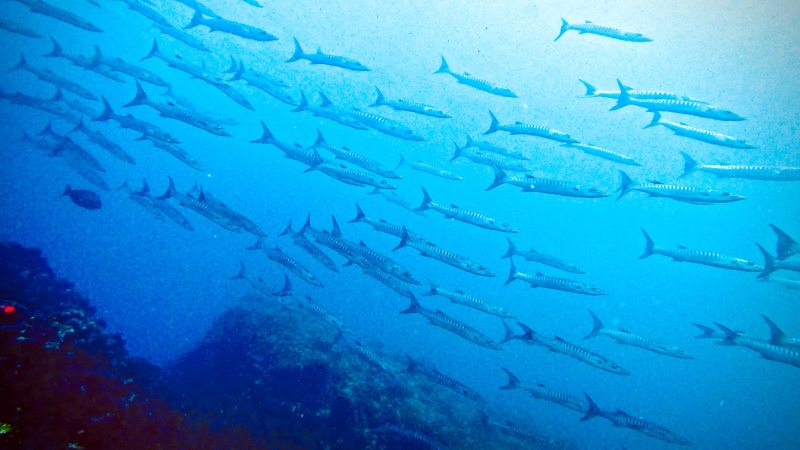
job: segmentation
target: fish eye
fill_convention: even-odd
[[[485,271],[486,269],[486,267],[484,266],[479,266],[479,270],[481,271]]]

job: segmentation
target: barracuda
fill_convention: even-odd
[[[738,332],[715,322],[715,324],[725,335],[723,339],[719,344],[723,345],[738,346],[747,348],[757,352],[764,358],[769,360],[791,365],[796,367],[800,367],[800,348],[792,346],[777,345],[770,342],[765,342],[761,340],[753,339],[743,336]]]
[[[412,373],[417,373],[423,375],[432,380],[436,383],[454,390],[464,396],[475,401],[483,401],[482,396],[472,389],[460,381],[445,374],[439,371],[435,368],[419,362],[407,354],[407,372]]]
[[[124,80],[107,66],[100,66],[93,64],[93,58],[82,55],[70,55],[65,53],[59,43],[52,37],[50,37],[51,43],[53,47],[51,51],[41,56],[52,58],[61,58],[66,60],[77,67],[94,72],[95,73],[111,80],[119,82],[124,82]]]
[[[674,122],[661,120],[661,114],[655,111],[651,122],[643,128],[651,128],[659,125],[671,130],[674,134],[710,144],[729,148],[746,149],[753,149],[758,147],[742,139],[737,138],[721,133],[690,126],[682,122],[678,123]]]
[[[395,189],[398,187],[387,180],[374,177],[372,174],[359,170],[334,162],[327,162],[313,149],[315,162],[304,172],[318,171],[322,172],[331,177],[345,183],[361,187],[366,186],[370,186],[381,189]]]
[[[562,260],[555,256],[539,252],[533,249],[520,251],[511,240],[511,239],[507,237],[508,245],[508,251],[500,258],[510,258],[517,255],[522,256],[526,261],[536,262],[561,270],[572,273],[580,274],[584,274],[585,272],[574,265]]]
[[[116,114],[106,99],[101,97],[104,107],[103,112],[98,116],[92,119],[92,121],[102,121],[113,120],[117,122],[120,126],[140,132],[143,136],[167,143],[177,144],[179,141],[166,132],[155,125],[137,118],[129,114],[125,115]]]
[[[507,223],[500,223],[495,219],[479,213],[459,208],[457,205],[453,204],[446,206],[433,202],[426,189],[422,187],[423,199],[417,210],[421,211],[432,209],[443,214],[446,218],[456,220],[483,228],[499,231],[513,233],[519,232],[516,228]]]
[[[330,270],[335,272],[339,272],[338,267],[334,261],[318,247],[312,243],[302,232],[294,232],[291,227],[291,220],[286,228],[278,236],[290,235],[295,245],[304,250],[313,258]]]
[[[403,155],[401,155],[400,160],[395,170],[399,169],[401,166],[406,165],[416,170],[433,175],[437,177],[456,181],[463,180],[462,176],[453,173],[447,170],[436,167],[424,161],[409,161],[405,159]]]
[[[144,81],[158,86],[167,87],[171,85],[158,75],[151,71],[136,65],[127,62],[118,57],[109,57],[104,55],[98,46],[94,45],[94,54],[91,61],[92,67],[106,67],[112,71],[125,74],[139,80]]]
[[[461,73],[453,72],[449,67],[443,55],[441,58],[440,67],[433,73],[436,74],[442,73],[451,75],[458,83],[495,95],[505,97],[514,98],[518,97],[513,91],[507,88],[500,87],[491,82],[480,79],[467,72]]]
[[[324,105],[326,97],[323,93],[319,93],[323,100],[323,105],[319,106],[313,106],[309,104],[305,94],[301,92],[300,97],[300,101],[297,107],[291,110],[293,112],[297,112],[306,111],[310,112],[315,116],[325,118],[354,129],[361,130],[366,130],[369,128],[349,115],[348,112],[335,107]]]
[[[536,177],[529,174],[513,175],[508,175],[501,167],[493,166],[495,176],[493,181],[485,190],[486,192],[504,184],[510,184],[521,188],[523,192],[540,193],[570,197],[587,198],[601,198],[609,195],[598,188],[584,186],[570,181]]]
[[[248,250],[263,250],[269,259],[281,265],[300,278],[313,286],[324,287],[324,285],[314,273],[282,250],[277,246],[267,248],[264,244],[262,239],[258,239],[254,245],[248,248]]]
[[[451,116],[431,106],[422,103],[409,101],[400,99],[394,100],[387,100],[376,85],[375,89],[377,96],[376,100],[368,106],[372,107],[381,106],[388,106],[394,110],[401,111],[411,112],[422,115],[439,118],[450,118]]]
[[[322,52],[321,47],[314,53],[305,53],[301,47],[297,39],[293,37],[294,47],[294,54],[285,62],[289,63],[303,59],[308,61],[313,65],[325,65],[337,67],[353,71],[369,71],[370,69],[358,61],[343,56],[327,54]]]
[[[379,220],[366,216],[364,212],[358,203],[356,203],[357,212],[355,217],[347,223],[363,223],[369,225],[377,231],[397,237],[403,237],[403,232],[404,226],[392,224],[382,219]],[[410,246],[424,246],[427,241],[425,238],[418,234],[407,231]]]
[[[276,36],[269,33],[259,28],[249,25],[217,17],[203,17],[203,13],[196,8],[190,23],[183,29],[190,29],[201,25],[208,27],[211,32],[217,31],[238,36],[247,39],[265,42],[279,40]]]
[[[680,348],[648,339],[640,336],[635,335],[624,329],[615,329],[605,327],[596,314],[589,309],[589,313],[593,320],[593,330],[583,338],[586,339],[601,335],[607,336],[622,344],[641,348],[648,351],[680,359],[693,359],[693,357]]]
[[[671,258],[677,262],[687,262],[734,270],[750,272],[759,272],[763,270],[763,267],[744,259],[722,255],[718,253],[693,250],[681,245],[676,249],[667,249],[656,245],[647,232],[642,228],[642,232],[645,239],[645,248],[643,254],[638,258],[643,259],[655,254],[663,255]]]
[[[507,125],[500,124],[493,112],[489,111],[491,122],[489,128],[482,134],[487,135],[499,131],[505,131],[512,135],[526,135],[535,137],[539,137],[565,143],[578,143],[576,139],[571,138],[568,134],[561,131],[538,125],[527,124],[519,121]]]
[[[441,311],[435,311],[423,308],[412,293],[410,307],[400,312],[403,314],[410,314],[414,313],[419,314],[428,319],[430,324],[448,331],[472,343],[495,350],[502,350],[502,346],[476,329],[447,315]]]
[[[800,167],[762,166],[764,165],[744,165],[700,164],[693,158],[685,152],[679,152],[684,160],[684,171],[682,176],[685,176],[695,171],[699,171],[712,174],[718,177],[750,179],[772,181],[793,181],[800,180]]]
[[[42,81],[49,83],[57,87],[89,100],[99,100],[98,96],[91,92],[87,89],[76,83],[53,72],[49,69],[42,69],[36,68],[28,64],[23,53],[21,53],[18,62],[9,70],[24,70],[30,73]]]
[[[518,271],[512,258],[510,258],[510,268],[509,275],[505,283],[507,285],[518,279],[527,283],[534,288],[543,288],[563,291],[586,295],[601,296],[609,294],[599,288],[577,280],[548,276],[538,272],[532,275]]]
[[[227,73],[234,73],[228,81],[242,80],[265,93],[282,102],[292,106],[297,106],[298,102],[285,90],[290,87],[279,80],[247,70],[243,62],[234,60],[231,56],[232,64]]]
[[[404,226],[401,240],[399,244],[392,249],[394,251],[407,246],[411,247],[419,251],[422,256],[431,258],[473,274],[488,277],[494,277],[496,274],[483,265],[475,262],[463,256],[457,254],[451,251],[437,246],[430,242],[423,242],[413,239],[411,235]]]
[[[353,151],[346,147],[340,148],[332,145],[327,142],[319,129],[317,129],[317,138],[312,147],[325,149],[333,153],[336,158],[351,163],[377,175],[387,178],[394,179],[402,178],[392,170],[385,167],[379,163]]]
[[[626,32],[616,28],[606,26],[598,25],[588,20],[581,24],[570,24],[562,17],[562,23],[559,35],[553,41],[559,40],[567,30],[574,30],[581,34],[592,34],[630,42],[652,42],[651,38],[645,36],[640,33],[630,32]]]
[[[486,141],[473,140],[470,136],[467,136],[464,147],[472,147],[491,153],[523,161],[529,161],[530,159],[523,152],[508,148],[496,145]]]
[[[588,407],[588,403],[582,399],[555,390],[540,383],[533,385],[522,385],[517,377],[509,369],[502,368],[508,377],[508,383],[498,389],[506,390],[519,389],[529,393],[532,397],[559,405],[572,410],[584,413]]]
[[[587,154],[605,159],[610,161],[633,166],[639,166],[643,165],[639,163],[632,158],[627,156],[607,149],[592,145],[577,143],[567,143],[562,146],[578,149]]]
[[[628,86],[625,86],[630,97],[642,100],[683,100],[698,103],[708,103],[703,101],[669,92],[652,90],[640,90],[634,89]],[[604,97],[602,98],[618,99],[621,91],[603,90],[599,90],[593,85],[581,79],[579,79],[586,89],[586,94],[581,98]]]
[[[689,115],[723,121],[740,121],[745,120],[745,118],[731,111],[704,103],[682,100],[660,100],[638,99],[633,97],[628,93],[628,89],[617,79],[620,92],[616,105],[609,110],[613,111],[631,105],[638,106],[644,108],[650,112],[670,112]]]
[[[557,335],[552,338],[543,336],[521,322],[517,322],[519,326],[523,329],[523,335],[513,335],[513,333],[506,323],[506,335],[502,343],[515,339],[520,340],[529,345],[535,345],[544,347],[553,352],[562,354],[588,365],[618,375],[631,375],[628,371],[612,361],[598,354],[566,341]]]
[[[668,184],[657,181],[654,181],[636,184],[625,172],[619,171],[621,179],[621,184],[617,200],[632,191],[637,191],[645,193],[652,197],[663,197],[687,203],[699,205],[710,205],[722,203],[729,203],[743,200],[747,197],[726,192],[720,192],[709,189],[703,189],[682,185]]]
[[[526,172],[530,169],[526,163],[519,161],[509,161],[498,154],[486,152],[467,147],[459,147],[457,143],[454,143],[454,153],[450,160],[451,162],[461,157],[463,157],[478,164],[486,165],[491,167],[496,166],[506,170],[522,172]]]
[[[80,121],[70,132],[79,132],[85,135],[91,142],[104,149],[117,158],[129,164],[135,165],[136,163],[135,159],[120,146],[98,131],[89,129],[82,117]]]
[[[778,270],[787,270],[789,271],[800,272],[800,260],[793,260],[785,261],[777,260],[776,257],[767,252],[760,244],[756,243],[756,245],[764,258],[764,269],[759,273],[758,278],[767,278],[774,272]]]
[[[315,151],[304,148],[296,143],[291,145],[277,139],[264,122],[260,121],[262,129],[262,137],[250,141],[250,143],[273,145],[283,152],[286,158],[295,160],[307,165],[312,166],[323,163],[321,158]]]
[[[691,441],[673,432],[666,428],[638,417],[634,417],[625,412],[620,409],[613,411],[601,411],[588,394],[584,394],[588,403],[588,408],[584,416],[581,420],[583,422],[595,417],[602,417],[608,420],[616,427],[628,428],[654,438],[670,443],[687,446],[694,445]]]
[[[80,16],[64,9],[52,5],[42,0],[15,0],[28,7],[31,12],[36,14],[45,15],[78,28],[93,32],[103,32],[103,30],[92,24],[92,23]]]
[[[468,307],[488,314],[503,318],[515,318],[514,314],[504,308],[494,305],[488,304],[482,300],[466,293],[460,289],[452,290],[445,289],[431,283],[430,290],[422,295],[429,296],[440,296],[448,299],[453,303]]]

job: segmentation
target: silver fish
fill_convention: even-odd
[[[740,258],[732,257],[711,252],[692,250],[682,245],[675,249],[667,249],[656,245],[647,232],[643,228],[642,230],[645,240],[645,248],[643,254],[638,258],[643,259],[655,254],[663,255],[671,258],[677,262],[688,262],[722,268],[726,269],[750,272],[759,272],[763,270],[762,267],[750,261]]]
[[[513,258],[510,258],[510,268],[509,275],[505,283],[507,285],[518,279],[527,283],[534,288],[543,288],[563,291],[586,295],[599,296],[604,295],[608,295],[608,293],[597,287],[578,280],[548,276],[538,272],[531,274],[520,272],[516,267]]]
[[[737,138],[721,133],[690,126],[682,122],[674,122],[661,120],[661,115],[658,111],[654,111],[652,121],[644,127],[645,129],[660,125],[672,131],[677,135],[693,139],[698,141],[720,146],[731,148],[744,149],[753,149],[758,147],[749,143],[745,140]]]
[[[745,118],[729,110],[723,109],[709,104],[683,100],[654,100],[638,99],[633,97],[628,93],[628,89],[617,79],[618,86],[620,87],[620,93],[615,106],[611,110],[617,110],[629,105],[639,106],[650,112],[663,111],[689,115],[724,121],[740,121],[745,120]]]
[[[572,273],[582,274],[586,273],[576,266],[565,261],[555,256],[539,252],[534,249],[519,251],[509,237],[507,237],[508,245],[508,251],[500,258],[509,258],[517,255],[522,256],[526,261],[536,262],[561,270]]]
[[[499,131],[505,131],[512,135],[526,135],[543,138],[565,143],[577,143],[578,141],[570,137],[567,133],[540,125],[527,124],[516,120],[513,124],[500,124],[493,112],[489,111],[491,122],[489,128],[482,134],[487,135]]]
[[[418,313],[427,319],[433,325],[455,334],[468,341],[481,346],[495,350],[501,350],[502,346],[476,329],[447,315],[441,311],[430,310],[422,307],[412,293],[410,306],[405,310],[400,313],[407,314]]]
[[[624,329],[609,328],[604,326],[602,322],[595,313],[590,310],[588,310],[593,320],[593,328],[591,332],[584,337],[585,340],[599,335],[604,335],[609,337],[621,344],[638,347],[656,353],[682,359],[693,359],[693,357],[680,348],[666,344],[654,341],[650,339],[635,335]]]
[[[586,21],[582,24],[570,24],[562,17],[562,23],[559,35],[553,41],[559,40],[567,30],[576,30],[580,34],[592,34],[629,42],[649,42],[653,40],[639,33],[631,32],[626,32],[619,29],[595,24],[591,21]]]
[[[342,56],[327,54],[323,53],[320,47],[315,53],[305,53],[301,47],[297,39],[293,37],[294,47],[294,52],[290,58],[285,61],[289,63],[303,59],[308,61],[313,65],[326,65],[343,68],[352,71],[369,71],[370,69],[360,62],[353,59]]]
[[[657,181],[646,182],[636,184],[624,171],[619,171],[621,179],[621,185],[619,191],[618,199],[631,191],[639,191],[647,194],[651,197],[662,197],[693,204],[702,205],[709,205],[734,202],[746,199],[746,197],[726,192],[720,192],[709,189],[702,189],[689,186],[673,184],[668,184]]]
[[[400,99],[394,100],[387,100],[377,86],[375,88],[377,96],[376,100],[368,106],[372,107],[383,106],[388,106],[393,109],[399,111],[405,111],[438,118],[450,118],[451,116],[431,106],[424,104]]]
[[[504,97],[517,98],[518,96],[510,89],[498,86],[493,83],[476,77],[467,72],[461,73],[453,72],[443,56],[441,56],[441,60],[440,67],[433,73],[436,74],[442,73],[451,75],[459,83],[492,94]]]
[[[628,428],[654,438],[673,444],[689,446],[693,445],[692,441],[679,435],[664,427],[638,417],[634,417],[625,412],[620,409],[613,411],[601,411],[588,394],[584,394],[588,403],[588,408],[581,421],[585,421],[595,417],[602,417],[608,420],[616,427]]]
[[[421,211],[432,209],[443,214],[446,218],[456,220],[483,228],[499,231],[513,233],[519,232],[516,228],[509,224],[504,222],[499,222],[495,219],[487,216],[480,213],[463,209],[454,204],[447,206],[434,202],[429,195],[426,189],[422,187],[423,197],[421,204],[417,209]]]
[[[679,152],[684,160],[684,171],[682,176],[685,176],[695,171],[700,171],[712,174],[718,177],[751,179],[773,181],[795,181],[800,180],[800,167],[762,166],[764,165],[738,165],[716,164],[701,164],[685,152]]]
[[[453,303],[468,307],[488,314],[503,318],[515,318],[514,314],[504,308],[494,305],[488,304],[481,299],[468,294],[460,289],[450,290],[443,288],[431,283],[429,291],[422,295],[431,296],[441,296],[448,299]]]

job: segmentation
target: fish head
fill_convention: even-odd
[[[494,277],[497,275],[484,265],[473,263],[468,261],[462,262],[462,267],[466,270],[472,273],[483,276],[490,277]]]
[[[639,33],[626,32],[624,35],[626,39],[631,41],[638,42],[651,42],[653,39],[647,37]]]
[[[738,270],[746,271],[751,272],[759,272],[763,270],[763,267],[751,261],[739,258],[730,258],[729,263]]]
[[[225,130],[222,126],[218,125],[212,125],[211,128],[212,132],[217,135],[225,137],[232,137],[233,135],[229,131]]]
[[[390,183],[388,180],[383,179],[378,181],[378,185],[379,184],[381,189],[397,189],[397,186]]]
[[[717,115],[720,120],[735,121],[741,121],[745,120],[745,118],[729,110],[716,110]]]
[[[493,224],[495,225],[501,230],[505,232],[514,233],[518,233],[519,229],[508,223],[504,222],[499,224]]]
[[[723,192],[719,194],[721,198],[722,199],[726,202],[733,202],[740,201],[746,199],[746,197],[741,195],[734,194],[727,192]]]
[[[582,290],[588,294],[593,295],[608,295],[608,292],[605,291],[595,286],[587,286],[582,289]]]
[[[611,361],[604,361],[601,367],[605,370],[620,375],[630,375],[630,372],[619,365]]]

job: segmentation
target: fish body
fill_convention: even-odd
[[[239,61],[236,65],[234,60],[235,68],[231,77],[228,81],[242,80],[246,82],[250,85],[262,91],[276,99],[291,106],[297,106],[298,102],[285,89],[289,87],[284,83],[275,79],[254,72],[246,69],[243,62]]]
[[[100,121],[113,120],[117,122],[120,126],[140,132],[146,137],[156,141],[171,144],[177,144],[180,142],[168,133],[155,125],[137,118],[129,114],[125,115],[116,114],[111,107],[107,100],[103,96],[102,100],[104,107],[103,112],[98,116],[92,119],[92,121]]]
[[[146,135],[145,139],[149,139],[154,147],[165,152],[177,160],[189,167],[195,170],[201,171],[205,170],[202,164],[191,156],[187,151],[176,144],[153,138]]]
[[[309,255],[331,271],[335,272],[339,272],[338,266],[336,264],[333,260],[302,233],[293,231],[290,222],[280,235],[280,236],[289,235],[292,239],[295,245],[307,252]]]
[[[398,187],[385,179],[377,178],[371,174],[364,171],[352,168],[346,165],[334,162],[326,162],[316,153],[316,163],[307,169],[306,172],[313,171],[320,171],[331,177],[347,184],[358,186],[370,186],[381,189],[395,189]]]
[[[407,165],[413,169],[433,175],[437,177],[456,181],[463,180],[462,176],[453,173],[449,171],[432,165],[423,161],[407,161],[401,154],[401,158],[395,170],[403,165]]]
[[[677,100],[688,101],[698,103],[707,103],[707,102],[669,92],[653,90],[640,90],[634,89],[628,86],[625,86],[630,97],[642,100]],[[583,84],[586,89],[585,98],[598,97],[614,99],[618,99],[621,91],[605,90],[599,90],[593,85],[583,80],[578,80]]]
[[[764,358],[773,361],[779,362],[797,367],[800,367],[800,348],[793,346],[780,345],[773,343],[747,337],[718,323],[714,323],[725,335],[724,339],[719,343],[723,345],[739,346],[751,349],[757,352]]]
[[[684,171],[682,177],[695,171],[699,171],[712,174],[718,177],[727,178],[738,178],[771,181],[795,181],[800,180],[800,167],[763,166],[761,165],[737,165],[715,164],[701,164],[685,152],[680,152],[684,160]]]
[[[119,82],[124,82],[124,79],[122,78],[108,67],[99,65],[95,65],[92,57],[81,55],[72,55],[65,53],[60,45],[52,36],[50,39],[53,46],[52,50],[50,52],[43,55],[44,57],[61,58],[66,60],[77,67],[94,72],[106,78]]]
[[[91,65],[95,67],[106,67],[112,71],[122,73],[132,77],[138,80],[144,81],[159,86],[166,87],[170,87],[169,83],[155,73],[137,65],[125,61],[118,57],[109,57],[104,55],[98,46],[94,46],[94,54],[92,58]]]
[[[632,158],[622,154],[603,148],[592,145],[577,143],[571,143],[567,144],[564,144],[564,146],[580,150],[587,154],[599,157],[610,161],[633,166],[639,166],[643,165],[639,163]]]
[[[296,38],[293,38],[294,46],[294,54],[285,62],[293,62],[303,59],[308,61],[313,65],[325,65],[337,67],[353,71],[370,71],[368,67],[356,60],[342,56],[323,53],[319,47],[315,53],[305,53]]]
[[[76,127],[70,132],[79,132],[86,136],[90,141],[109,152],[110,154],[123,161],[129,164],[135,165],[136,163],[135,159],[120,146],[98,131],[90,129],[86,124],[84,119],[82,118]]]
[[[576,30],[580,34],[592,34],[629,42],[652,42],[651,38],[647,37],[640,33],[630,32],[626,32],[616,28],[596,24],[588,20],[581,24],[569,24],[566,20],[562,18],[562,23],[560,33],[553,41],[559,40],[567,30]]]
[[[363,223],[368,225],[377,231],[397,237],[402,237],[404,226],[390,223],[382,219],[376,219],[366,216],[358,203],[356,205],[357,213],[354,219],[347,222],[350,223]],[[415,246],[424,245],[428,240],[422,236],[415,233],[409,232],[406,230],[408,235],[408,239],[410,246]]]
[[[694,445],[691,441],[664,427],[648,421],[641,418],[632,416],[620,409],[613,411],[601,411],[588,394],[585,394],[588,406],[584,416],[581,420],[582,422],[590,419],[594,417],[602,417],[608,420],[616,427],[631,429],[651,437],[673,444],[689,446]]]
[[[356,244],[345,240],[340,236],[335,236],[330,232],[314,229],[311,225],[309,213],[304,225],[299,232],[302,234],[310,234],[314,240],[316,242],[338,253],[349,261],[353,261],[353,253],[352,249]]]
[[[74,204],[83,208],[92,210],[102,208],[102,203],[98,194],[90,190],[76,189],[72,189],[68,184],[61,196],[68,196]]]
[[[217,17],[204,17],[200,10],[195,10],[194,14],[189,24],[183,28],[188,29],[203,25],[209,28],[212,32],[217,31],[238,36],[247,39],[264,42],[278,40],[277,37],[259,28],[249,25]]]
[[[42,15],[45,15],[78,28],[93,32],[102,32],[104,31],[82,17],[76,14],[56,6],[50,4],[42,0],[16,0],[27,6],[31,12]]]
[[[396,190],[388,190],[384,189],[374,188],[368,195],[380,195],[385,200],[390,203],[392,203],[408,211],[418,215],[425,216],[424,212],[416,211],[416,207],[409,202],[409,201],[397,194]]]
[[[186,32],[169,24],[154,22],[153,25],[159,32],[187,45],[188,46],[201,51],[211,52],[204,42],[193,35]]]
[[[737,138],[721,133],[695,127],[686,124],[682,122],[676,122],[661,120],[661,112],[655,111],[651,122],[643,128],[649,128],[660,125],[672,131],[676,135],[715,145],[729,148],[744,149],[753,149],[758,147],[749,143],[745,140]]]
[[[196,0],[174,0],[183,4],[189,8],[193,10],[201,12],[204,16],[213,17],[219,17],[213,10],[204,4]]]
[[[770,329],[770,334],[769,343],[776,345],[787,347],[791,347],[796,349],[800,349],[800,338],[787,336],[770,318],[762,314],[762,318],[766,323]]]
[[[393,100],[385,98],[379,88],[375,87],[377,98],[370,106],[372,107],[383,106],[387,106],[397,111],[402,111],[411,112],[422,115],[439,118],[450,118],[451,116],[429,105],[400,99]]]
[[[29,96],[22,93],[17,92],[13,93],[0,93],[0,97],[7,100],[12,103],[52,114],[72,124],[76,124],[80,121],[80,117],[64,104],[58,102],[57,96],[50,99],[42,99],[37,97]]]
[[[514,263],[513,259],[510,259],[510,270],[509,275],[505,283],[507,285],[518,279],[527,283],[534,288],[543,288],[563,291],[586,295],[599,296],[604,295],[608,295],[608,293],[597,287],[578,280],[549,276],[545,275],[540,272],[533,274],[524,273],[518,271]]]
[[[585,198],[600,198],[608,196],[606,192],[597,188],[584,186],[580,184],[569,181],[538,177],[529,174],[509,175],[500,167],[493,165],[495,176],[493,182],[484,190],[488,191],[504,184],[510,184],[521,188],[523,192],[540,193],[570,197]]]
[[[393,120],[365,111],[354,108],[347,113],[356,120],[366,126],[387,135],[410,141],[424,141],[424,138],[418,135],[411,129]]]
[[[327,142],[319,129],[317,129],[317,138],[313,145],[314,148],[323,148],[334,154],[336,158],[353,164],[382,177],[393,179],[399,179],[402,178],[392,170],[385,167],[379,163],[353,151],[346,147],[337,147],[332,145]]]
[[[142,59],[143,60],[151,58],[155,58],[159,59],[165,63],[170,67],[183,72],[187,74],[191,77],[199,79],[215,87],[224,83],[220,78],[206,70],[204,66],[197,65],[188,61],[179,55],[171,56],[161,51],[155,38],[150,50]]]
[[[493,277],[497,275],[487,267],[468,258],[438,246],[430,242],[421,240],[412,236],[404,226],[400,243],[392,250],[396,250],[408,246],[418,250],[422,256],[434,259],[457,268],[476,275],[488,277]]]
[[[528,124],[518,121],[511,124],[501,124],[493,113],[489,111],[491,122],[489,128],[482,134],[487,135],[499,131],[505,131],[512,135],[525,135],[544,138],[564,143],[577,143],[579,142],[566,133],[558,130],[539,125]]]
[[[145,105],[157,110],[162,117],[174,119],[217,136],[230,137],[233,135],[218,124],[207,123],[196,116],[193,111],[182,107],[173,103],[162,103],[151,100],[147,95],[137,78],[136,82],[136,93],[133,99],[125,105],[127,107],[139,105]]]
[[[480,394],[460,381],[441,372],[434,368],[420,362],[414,359],[407,354],[407,372],[422,374],[436,383],[454,390],[464,396],[476,401],[484,401]]]
[[[167,201],[159,197],[155,197],[150,194],[149,187],[145,179],[141,191],[129,191],[129,198],[144,208],[155,217],[163,221],[168,219],[185,229],[189,231],[194,231],[193,227],[186,217],[176,208]]]
[[[359,263],[362,267],[362,271],[367,275],[379,281],[390,289],[407,298],[413,298],[413,294],[409,288],[392,275],[376,267],[371,266],[368,262]]]
[[[654,181],[641,183],[636,183],[624,172],[620,170],[621,185],[617,199],[632,191],[637,191],[645,193],[652,197],[659,197],[668,198],[687,203],[699,205],[709,205],[734,202],[746,199],[746,197],[726,192],[720,192],[709,189],[696,188],[691,186],[663,183],[658,181]]]
[[[501,350],[502,346],[476,329],[447,315],[441,311],[437,310],[430,310],[422,307],[412,294],[410,307],[400,312],[406,314],[416,313],[421,315],[427,319],[433,325],[455,334],[468,341],[481,346],[495,350]]]
[[[498,154],[483,151],[468,147],[460,147],[454,142],[454,153],[450,160],[453,161],[461,157],[468,159],[478,164],[486,165],[491,167],[496,166],[504,170],[516,171],[521,172],[527,172],[529,168],[526,163],[518,160],[512,160],[510,161]]]
[[[454,204],[448,206],[437,203],[432,200],[425,188],[422,188],[423,198],[421,204],[417,209],[421,211],[432,209],[443,214],[446,218],[456,220],[483,228],[504,232],[513,233],[519,232],[516,228],[507,223],[499,222],[495,219],[480,213],[463,209]]]
[[[240,261],[240,269],[238,273],[229,278],[233,280],[244,280],[248,282],[254,290],[267,297],[286,297],[292,295],[292,287],[288,277],[285,273],[284,276],[284,287],[279,291],[275,291],[275,288],[260,277],[251,277],[247,275],[244,263]]]
[[[504,308],[494,305],[488,304],[483,300],[468,294],[460,289],[451,290],[440,287],[431,283],[430,290],[424,295],[431,296],[440,296],[448,299],[453,303],[468,307],[488,314],[503,318],[515,318],[514,314]]]
[[[498,86],[493,83],[476,77],[467,72],[461,73],[453,72],[449,67],[443,55],[441,57],[440,67],[433,73],[435,74],[442,73],[451,75],[458,83],[498,96],[513,98],[519,97],[510,89]]]
[[[525,250],[519,250],[510,238],[507,237],[508,245],[508,251],[500,258],[510,258],[519,255],[528,261],[540,263],[557,269],[572,273],[580,274],[584,274],[585,272],[573,264],[567,262],[555,256],[536,251],[535,249]]]
[[[268,258],[287,268],[290,271],[308,283],[318,287],[324,287],[323,283],[317,278],[315,274],[276,246],[266,250]]]
[[[322,93],[323,103],[321,106],[314,106],[309,104],[305,94],[301,92],[301,98],[297,107],[291,111],[294,112],[307,111],[318,117],[326,118],[351,128],[359,130],[366,130],[369,128],[351,116],[347,112],[334,107],[325,106],[330,105],[326,98]]]
[[[531,159],[522,152],[493,144],[487,141],[474,140],[468,135],[464,147],[473,147],[481,150],[485,152],[492,153],[506,157],[523,161],[528,161]]]
[[[166,18],[143,2],[139,0],[120,0],[127,5],[129,9],[141,15],[156,24],[160,24],[166,26],[171,26],[171,25]]]
[[[3,29],[9,32],[32,38],[41,38],[41,35],[35,31],[22,25],[12,21],[3,19],[0,19],[0,29]]]
[[[546,337],[536,332],[526,325],[522,323],[518,322],[524,333],[521,335],[513,335],[508,327],[504,342],[513,339],[518,339],[530,345],[536,345],[544,347],[555,353],[559,353],[577,360],[590,366],[618,375],[631,375],[628,371],[607,358],[591,351],[571,343],[558,336],[551,338]]]
[[[100,100],[96,95],[80,85],[53,72],[49,69],[42,69],[36,68],[28,64],[25,58],[24,54],[20,53],[20,58],[17,64],[10,70],[23,70],[27,71],[43,81],[51,84],[57,87],[89,100]]]
[[[589,405],[584,400],[561,392],[548,387],[540,383],[533,385],[522,385],[519,380],[512,372],[505,368],[503,368],[509,379],[508,383],[499,388],[505,390],[516,389],[520,389],[527,392],[533,397],[542,400],[557,404],[565,408],[584,413]]]
[[[589,312],[593,320],[593,329],[584,339],[592,338],[599,335],[603,335],[611,338],[621,344],[637,347],[656,353],[680,359],[693,359],[693,357],[680,348],[666,344],[654,341],[650,339],[635,335],[624,329],[606,328],[596,314],[590,310]]]
[[[684,246],[680,246],[676,249],[668,249],[656,245],[646,231],[642,229],[645,240],[645,248],[643,254],[638,258],[643,259],[655,254],[660,254],[671,258],[677,262],[687,262],[740,271],[753,272],[761,272],[764,268],[746,259],[727,256],[712,252],[700,251],[690,249]]]
[[[631,105],[638,106],[644,108],[650,112],[670,112],[681,114],[690,115],[723,121],[743,121],[745,118],[729,110],[724,109],[711,105],[694,101],[680,100],[660,100],[638,99],[629,95],[627,87],[617,80],[618,85],[620,88],[620,93],[615,106],[610,109],[613,111]]]
[[[307,149],[297,144],[292,145],[277,139],[265,123],[261,120],[262,134],[260,138],[249,141],[252,143],[265,144],[274,146],[283,152],[285,157],[295,160],[310,166],[321,164],[324,160],[312,149]]]

